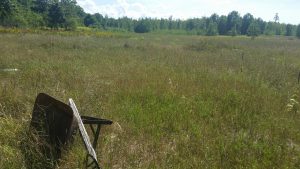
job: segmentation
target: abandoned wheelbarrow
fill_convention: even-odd
[[[86,168],[100,169],[100,167],[97,160],[97,156],[95,150],[97,146],[97,142],[100,134],[100,130],[102,125],[111,125],[113,122],[109,120],[86,116],[80,116],[77,108],[73,100],[69,98],[69,105],[59,101],[48,95],[43,93],[39,93],[37,97],[34,105],[30,127],[33,132],[37,135],[40,142],[44,143],[41,148],[42,151],[46,156],[48,158],[55,162],[57,162],[61,157],[61,152],[63,148],[65,148],[68,143],[72,142],[73,138],[79,128],[80,134],[85,146],[87,153],[85,163]],[[93,136],[93,142],[91,143],[89,136],[84,125],[85,124],[90,126]]]

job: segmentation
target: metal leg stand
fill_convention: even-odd
[[[93,134],[93,141],[92,145],[94,149],[95,150],[96,150],[97,144],[100,134],[100,130],[102,125],[111,125],[113,122],[109,120],[96,118],[87,116],[81,116],[81,117],[83,124],[89,124],[90,127]],[[97,161],[94,157],[89,154],[87,154],[86,161],[86,168],[96,169],[100,169],[100,168]]]

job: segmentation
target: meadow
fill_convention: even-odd
[[[247,37],[213,37],[153,34],[129,34],[122,36],[67,35],[31,33],[12,33],[6,32],[0,34],[0,69],[15,68],[20,71],[14,72],[0,71],[0,169],[15,169],[26,168],[26,161],[22,142],[28,138],[27,132],[31,118],[34,101],[38,93],[43,92],[65,102],[70,98],[74,99],[81,114],[94,116],[114,120],[114,125],[103,128],[97,151],[100,164],[105,168],[266,168],[300,168],[300,93],[298,79],[300,68],[300,40],[286,37],[259,37],[253,40]],[[66,151],[58,168],[82,168],[85,155],[84,147],[78,135],[70,151]],[[42,168],[38,160],[29,162],[36,164],[37,168]]]

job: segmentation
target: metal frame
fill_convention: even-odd
[[[97,158],[95,151],[100,134],[100,130],[102,125],[111,125],[113,122],[110,120],[102,119],[93,117],[85,116],[80,116],[80,115],[76,106],[73,100],[69,98],[69,104],[73,111],[73,113],[77,121],[80,133],[86,148],[87,152],[86,161],[85,159],[86,167],[86,168],[99,169],[100,169],[100,167],[98,163]],[[90,139],[88,135],[84,126],[84,124],[89,124],[90,127],[93,134],[93,144],[91,145]],[[95,130],[94,125],[96,125],[96,129]]]
[[[85,160],[85,164],[87,169],[100,169],[97,159],[96,150],[99,138],[102,125],[111,125],[113,122],[109,120],[86,116],[81,116],[73,100],[69,98],[69,105],[66,104],[44,93],[40,93],[37,97],[34,105],[30,127],[31,131],[38,136],[39,142],[45,142],[45,144],[41,144],[40,148],[43,153],[52,161],[56,164],[61,156],[61,149],[73,140],[73,136],[79,128],[80,134],[86,149],[87,155]],[[89,125],[93,136],[93,142],[90,141],[90,138],[86,130],[85,125]]]
[[[100,130],[102,125],[111,125],[113,122],[110,120],[98,118],[87,116],[81,116],[81,117],[83,124],[89,124],[91,130],[93,134],[93,139],[94,137],[92,145],[94,149],[96,149],[98,140],[100,135]],[[96,130],[94,127],[96,124]]]
[[[93,134],[93,141],[92,145],[94,149],[95,151],[97,147],[97,143],[100,135],[101,126],[104,125],[111,125],[113,122],[110,120],[97,118],[93,117],[85,116],[81,116],[81,117],[83,124],[87,124],[89,125],[91,130]],[[86,168],[99,169],[100,169],[100,167],[97,161],[97,159],[94,159],[94,157],[88,153],[86,157],[86,162],[85,160],[86,166]],[[96,126],[96,129],[93,127]]]

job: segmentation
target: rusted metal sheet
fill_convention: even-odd
[[[46,155],[46,157],[56,164],[56,163],[61,156],[61,151],[67,143],[71,141],[77,129],[79,128],[80,134],[83,140],[87,153],[86,164],[86,168],[100,169],[95,151],[100,133],[101,125],[108,125],[112,124],[112,121],[93,117],[85,116],[80,116],[77,108],[73,100],[69,98],[69,105],[59,101],[48,95],[41,92],[37,97],[35,103],[32,115],[32,120],[30,125],[33,132],[37,136],[41,151]],[[84,126],[85,123],[90,126],[93,136],[93,143],[92,145],[88,134]]]
[[[43,143],[45,143],[48,145],[42,145],[41,150],[43,150],[45,154],[49,159],[56,160],[61,157],[61,151],[64,146],[70,141],[73,132],[76,127],[76,121],[73,115],[72,109],[66,104],[57,100],[50,96],[41,92],[37,97],[35,103],[33,110],[31,123],[30,125],[33,132],[37,135],[39,140]]]

